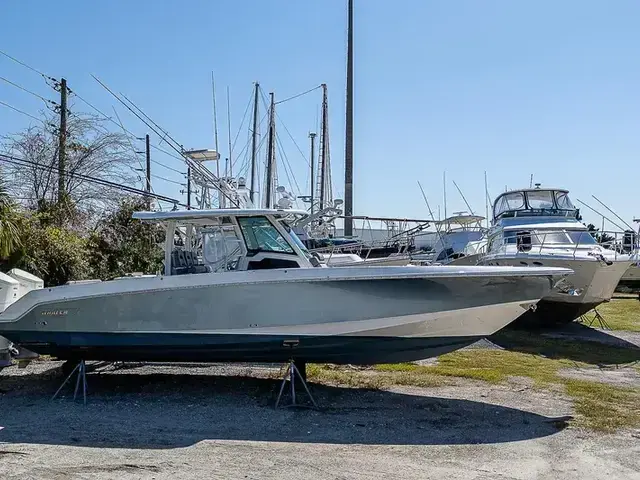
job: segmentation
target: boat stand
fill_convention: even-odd
[[[303,373],[299,370],[294,360],[290,360],[284,375],[276,402],[274,407],[277,409],[280,403],[285,387],[287,380],[290,382],[291,402],[285,407],[298,407],[319,409],[319,408],[313,396],[310,391],[306,382],[306,365],[303,363],[301,368]],[[304,388],[313,406],[301,404],[297,402],[295,383],[296,383],[296,375]]]
[[[73,399],[76,400],[81,381],[82,382],[83,402],[86,406],[87,389],[86,372],[86,364],[84,360],[81,360],[78,364],[73,370],[67,377],[61,385],[53,396],[51,400],[55,399],[63,388],[72,377],[73,375],[77,373],[77,376]]]
[[[590,319],[585,316],[587,315],[582,315],[580,319],[582,323],[589,327],[593,327],[595,322],[595,327],[600,328],[604,330],[611,330],[611,328],[608,324],[604,318],[598,311],[595,307],[593,308],[594,316]]]

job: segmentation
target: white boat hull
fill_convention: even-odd
[[[568,272],[551,269],[526,269],[467,267],[363,267],[271,270],[125,279],[107,282],[59,287],[29,293],[0,315],[0,334],[38,353],[69,359],[173,361],[285,361],[291,358],[309,362],[374,363],[415,360],[451,351],[494,333],[512,321],[550,291],[555,281]]]
[[[630,260],[622,260],[614,261],[609,265],[597,258],[573,258],[548,255],[536,255],[524,254],[511,256],[503,255],[485,255],[479,262],[483,265],[512,266],[523,266],[528,265],[563,268],[568,268],[574,271],[548,294],[541,301],[538,305],[535,316],[551,322],[567,322],[575,319],[602,303],[610,300],[620,279],[630,264]]]

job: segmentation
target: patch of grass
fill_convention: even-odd
[[[617,298],[613,299],[609,302],[599,305],[598,310],[612,330],[623,330],[640,332],[640,302],[637,297],[629,298]]]
[[[405,370],[399,369],[394,371],[358,370],[330,365],[307,365],[307,377],[311,380],[322,383],[347,386],[354,388],[362,388],[381,389],[396,386],[407,386],[430,387],[442,386],[451,383],[444,378],[433,373],[425,371]]]
[[[441,375],[452,376],[460,376],[495,383],[506,381],[509,377],[524,376],[531,378],[536,386],[543,386],[555,382],[558,369],[574,364],[565,360],[551,360],[540,356],[509,351],[474,349],[458,351],[441,356],[437,365],[431,367],[433,372]]]
[[[404,386],[433,387],[451,384],[454,377],[473,379],[495,384],[506,382],[512,377],[526,377],[532,379],[535,388],[563,388],[574,401],[577,415],[575,424],[596,430],[609,431],[624,427],[640,427],[640,388],[627,388],[591,381],[571,379],[559,375],[559,370],[564,368],[589,367],[587,363],[577,362],[564,358],[547,358],[541,355],[505,350],[472,349],[457,351],[441,356],[436,365],[419,365],[408,363],[378,365],[367,369],[358,369],[326,365],[308,365],[307,370],[309,378],[317,382],[377,389]]]
[[[593,341],[570,340],[562,338],[554,338],[546,336],[538,332],[531,332],[512,330],[504,330],[488,338],[495,344],[512,351],[540,355],[552,359],[567,359],[582,363],[594,365],[619,365],[632,363],[640,360],[640,348],[625,348]]]
[[[567,394],[574,398],[576,411],[580,416],[575,423],[579,425],[596,430],[611,432],[619,428],[640,426],[640,389],[618,387],[597,382],[569,379],[564,382]]]

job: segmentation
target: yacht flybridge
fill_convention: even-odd
[[[603,302],[610,300],[616,286],[633,259],[630,255],[621,254],[615,249],[608,249],[598,245],[594,237],[578,219],[579,213],[569,198],[568,191],[563,189],[545,189],[538,187],[530,189],[516,190],[503,193],[494,201],[492,226],[488,234],[487,254],[481,257],[479,264],[493,266],[537,266],[570,268],[575,272],[557,285],[551,293],[539,302],[535,312],[529,312],[527,316],[535,315],[536,321],[549,322],[569,322]]]
[[[365,364],[416,360],[458,349],[502,328],[547,295],[554,284],[571,271],[554,268],[472,267],[359,267],[327,268],[309,253],[288,225],[304,212],[289,210],[258,210],[222,209],[163,212],[137,212],[134,217],[143,221],[163,224],[166,230],[164,274],[89,282],[31,291],[0,313],[0,335],[37,352],[71,360],[144,361],[299,361]]]

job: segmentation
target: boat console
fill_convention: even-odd
[[[165,275],[180,275],[235,271],[311,267],[318,266],[319,262],[308,251],[287,222],[297,215],[306,215],[306,212],[287,210],[261,210],[218,209],[214,210],[193,210],[169,212],[136,212],[133,217],[145,221],[161,223],[166,230],[165,245]]]

